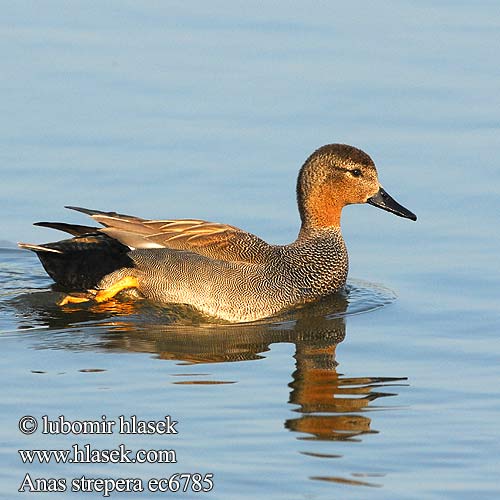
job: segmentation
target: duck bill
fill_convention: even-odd
[[[416,215],[401,205],[397,202],[381,187],[380,187],[378,192],[367,200],[367,203],[377,207],[395,214],[401,217],[408,218],[414,221],[418,220],[417,219]]]

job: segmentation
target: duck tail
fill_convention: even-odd
[[[71,224],[59,222],[37,222],[33,224],[36,226],[49,228],[58,230],[70,234],[74,236],[80,236],[88,234],[95,233],[98,229],[98,228],[90,226]]]
[[[27,243],[19,242],[17,247],[24,249],[32,251],[37,253],[42,252],[50,252],[60,254],[64,253],[63,252],[59,250],[47,247],[47,246],[42,245],[38,245]]]
[[[87,228],[83,235],[76,235],[72,238],[56,242],[39,245],[27,243],[18,243],[19,247],[36,253],[46,272],[55,282],[57,288],[69,291],[83,291],[95,288],[101,279],[106,275],[118,269],[126,267],[133,267],[133,263],[128,254],[130,248],[104,234],[94,232],[88,233]],[[43,226],[63,230],[71,234],[80,232],[75,226],[56,223],[42,223]],[[85,226],[76,226],[82,228]]]

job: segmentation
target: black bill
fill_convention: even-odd
[[[416,215],[401,205],[397,202],[381,187],[380,187],[378,192],[373,196],[367,200],[367,203],[393,213],[399,216],[410,219],[416,222],[417,218]]]

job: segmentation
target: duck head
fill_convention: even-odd
[[[416,215],[395,201],[382,187],[379,182],[375,165],[369,155],[354,147],[342,144],[331,144],[322,147],[315,151],[306,161],[300,171],[297,184],[297,197],[303,228],[332,227],[339,227],[342,208],[347,205],[358,203],[368,203],[402,217],[416,220]]]

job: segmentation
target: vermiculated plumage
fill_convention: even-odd
[[[351,146],[332,144],[319,149],[308,158],[299,172],[296,194],[302,223],[297,239],[289,245],[271,245],[254,235],[232,226],[195,219],[177,220],[148,220],[129,215],[71,207],[88,215],[105,227],[98,228],[60,223],[39,223],[44,226],[69,232],[74,238],[43,245],[19,244],[36,252],[46,270],[58,285],[69,290],[110,290],[117,287],[135,287],[144,297],[163,303],[183,303],[191,305],[206,314],[230,321],[250,321],[273,315],[283,309],[316,300],[340,290],[345,285],[348,269],[348,256],[340,228],[341,210],[346,204],[367,202],[401,216],[415,220],[415,215],[397,203],[381,188],[373,162],[367,154]]]

